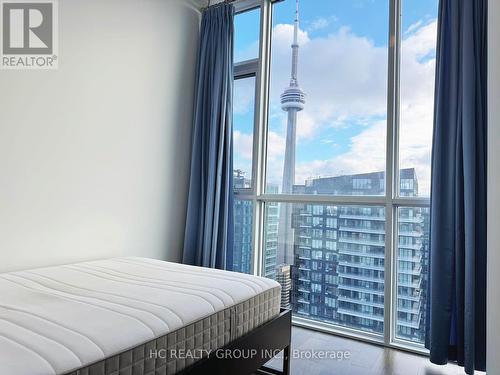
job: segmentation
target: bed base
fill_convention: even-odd
[[[252,374],[271,375],[290,375],[290,369],[291,317],[291,311],[282,309],[278,316],[253,330],[244,336],[232,342],[215,352],[213,352],[206,358],[200,360],[184,370],[179,374],[186,375],[204,375],[208,374],[227,375],[248,375]],[[283,350],[283,370],[281,371],[264,366],[266,362],[270,361],[269,353],[277,353]],[[224,355],[224,353],[229,353],[229,355]]]

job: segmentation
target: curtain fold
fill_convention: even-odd
[[[232,108],[233,86],[233,46],[234,30],[233,26],[234,8],[232,4],[221,4],[205,10],[202,17],[198,55],[192,145],[191,168],[183,254],[183,260],[185,264],[224,269],[228,265],[232,264],[231,260],[233,237],[233,179]]]
[[[441,0],[439,5],[438,40],[436,64],[435,110],[432,167],[431,218],[428,303],[427,307],[426,346],[430,351],[431,362],[444,365],[450,359],[465,367],[466,373],[471,374],[476,370],[485,370],[486,364],[486,175],[487,136],[486,111],[487,34],[487,0]]]

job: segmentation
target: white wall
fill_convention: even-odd
[[[488,151],[488,260],[488,289],[487,356],[487,374],[492,375],[500,375],[500,369],[500,324],[500,194],[500,64],[500,2],[496,0],[489,0],[489,9],[488,51],[489,57],[488,67],[489,71],[488,78],[488,91],[489,101],[488,105],[489,115],[488,136],[489,140]]]
[[[0,71],[0,272],[11,270],[83,260],[125,255],[145,256],[176,261],[180,259],[183,236],[190,149],[190,134],[196,51],[200,14],[180,0],[61,0],[59,6],[60,42],[58,71]]]

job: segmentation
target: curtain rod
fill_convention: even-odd
[[[212,7],[217,6],[221,4],[229,4],[234,2],[238,0],[225,0],[217,2],[213,4],[210,3],[213,1],[209,0],[208,1],[208,5],[206,7],[202,8],[202,11],[204,11]]]

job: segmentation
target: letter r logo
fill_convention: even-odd
[[[42,2],[22,3],[11,1],[10,2],[4,1],[2,4],[2,28],[3,37],[2,42],[4,55],[12,54],[25,55],[49,55],[53,53],[53,2]]]

